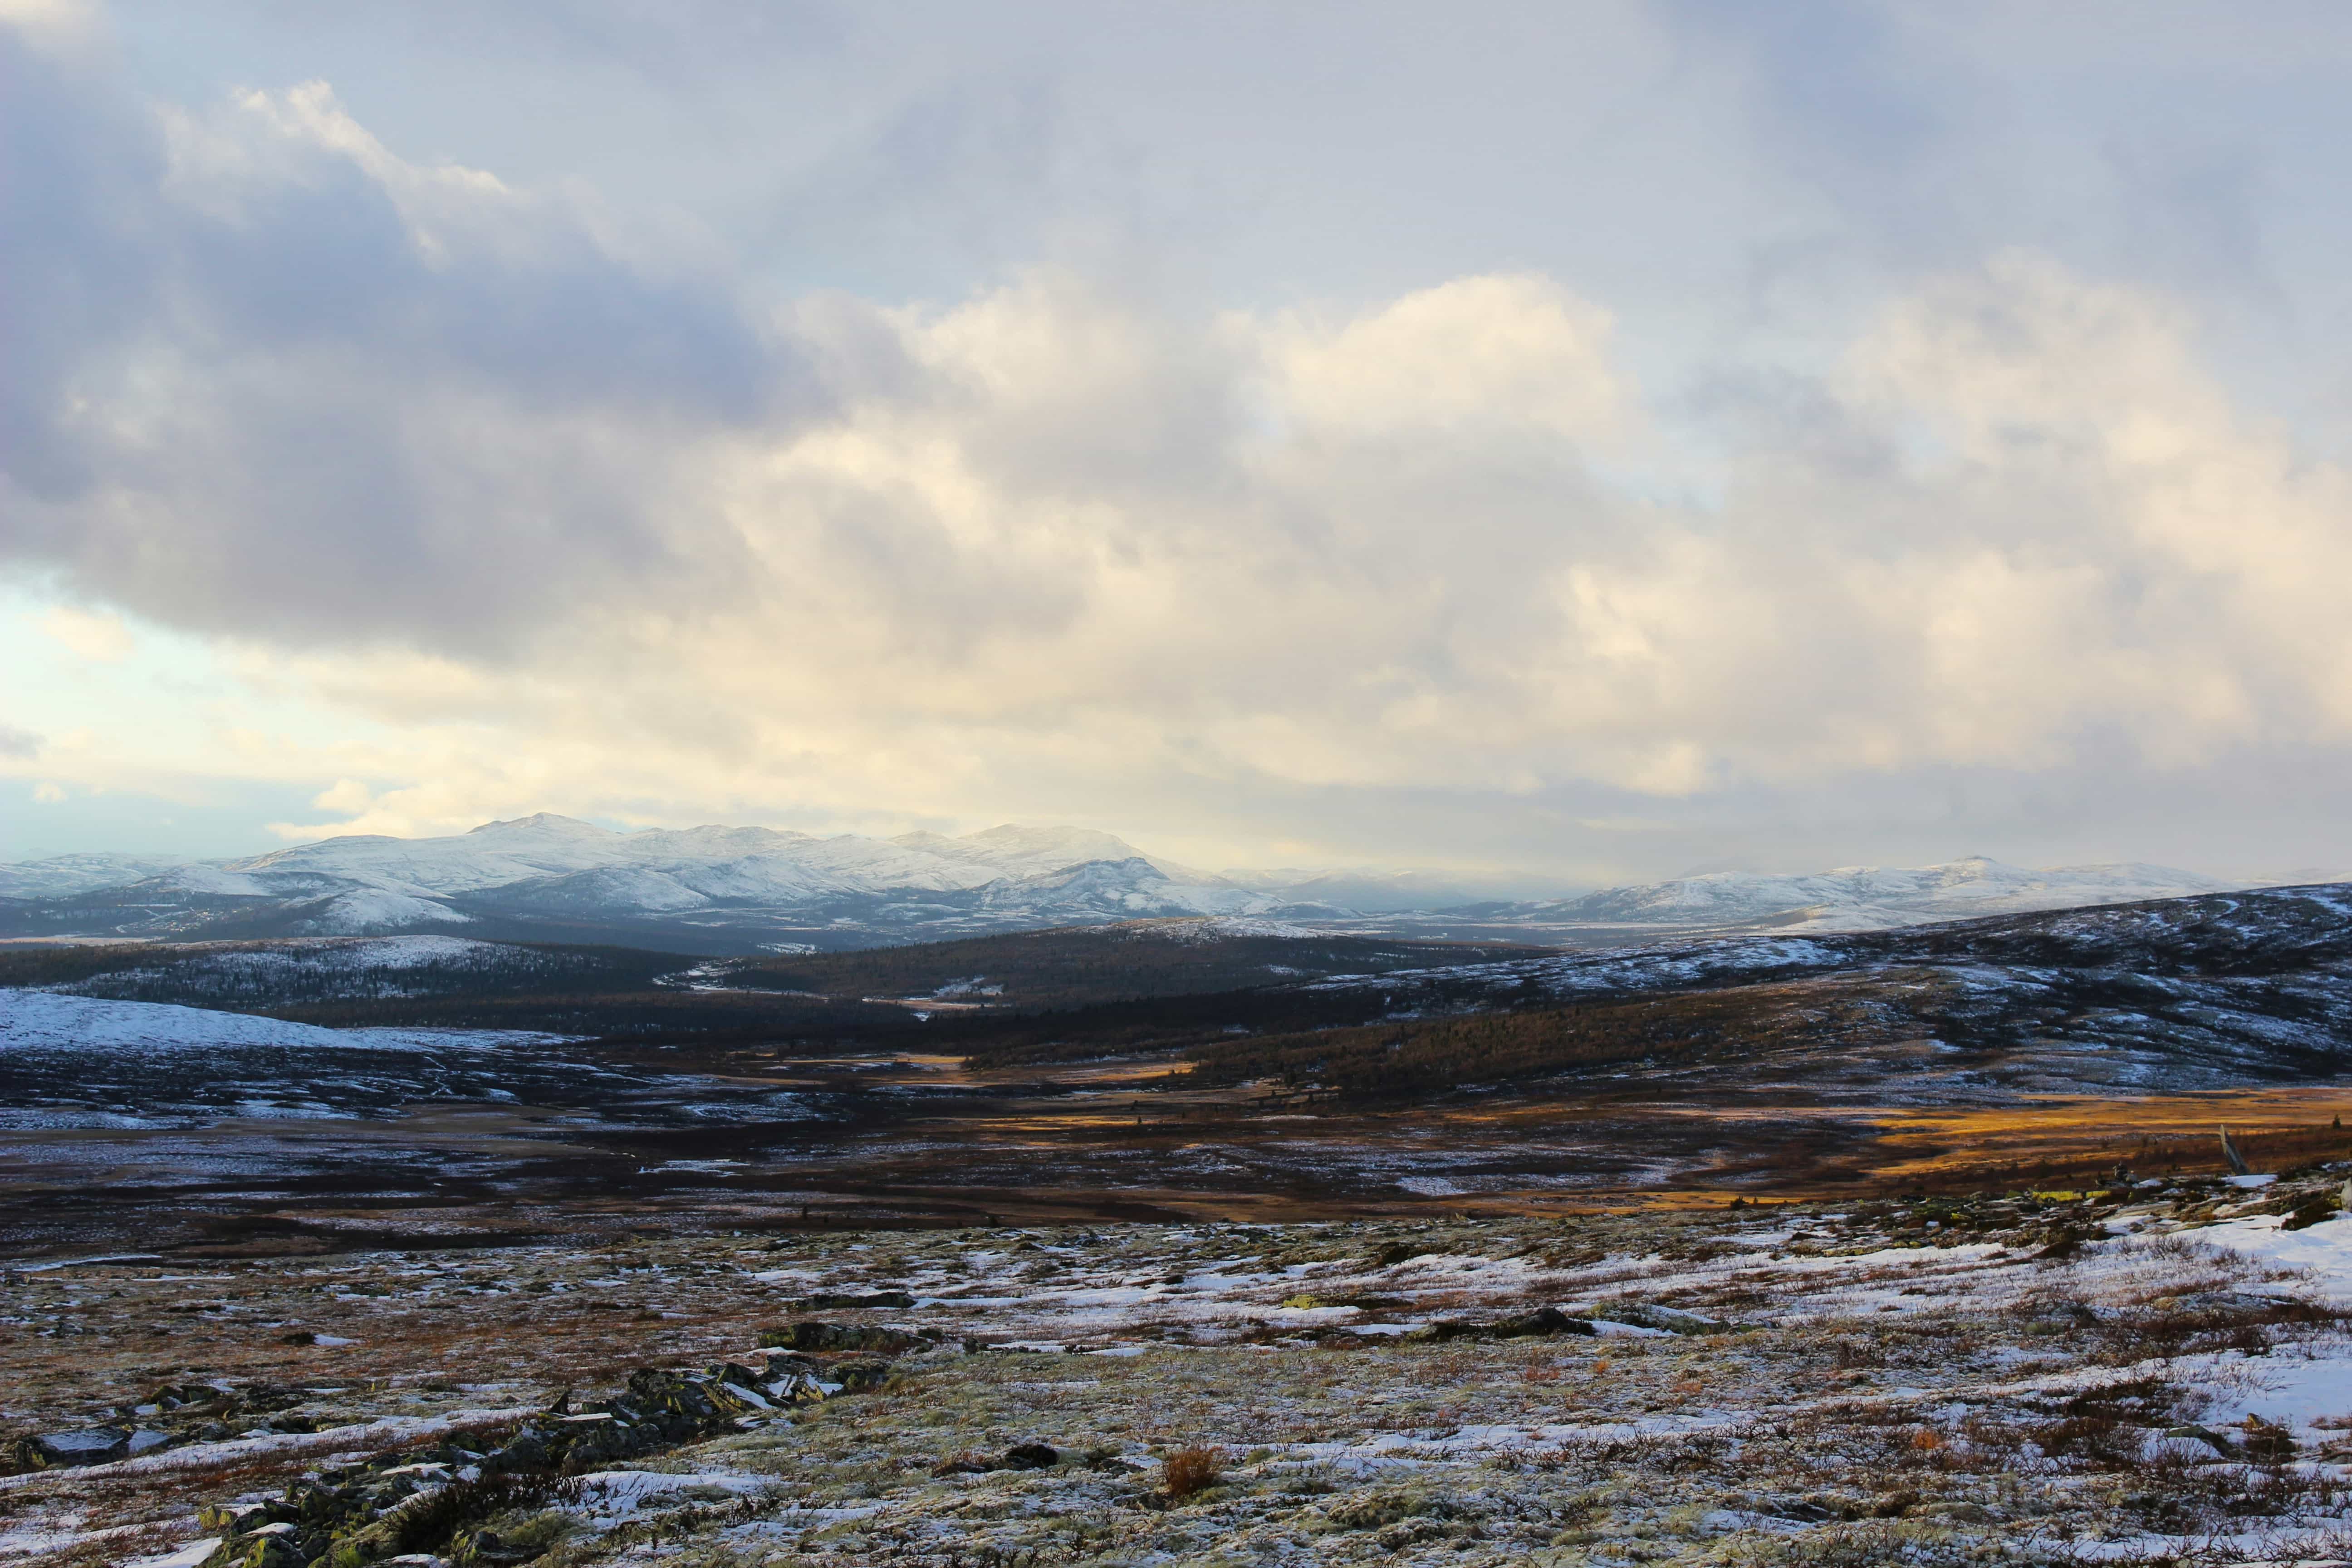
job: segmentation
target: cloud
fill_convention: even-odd
[[[8,488],[0,548],[89,595],[179,627],[241,626],[283,642],[389,641],[481,650],[507,647],[562,605],[601,601],[668,580],[719,592],[729,578],[706,535],[685,550],[661,504],[698,441],[719,430],[789,421],[804,387],[800,367],[725,281],[639,264],[605,241],[592,205],[512,191],[479,170],[405,163],[351,119],[322,84],[244,94],[202,113],[149,110],[124,98],[110,75],[0,26],[1,265],[11,278],[0,321],[12,345],[12,372],[0,400],[0,466]]]
[[[832,818],[1043,800],[1107,813],[1171,779],[1249,798],[1298,790],[1524,795],[1574,787],[1658,801],[1970,770],[2191,767],[2245,746],[2342,745],[2352,737],[2352,633],[2324,611],[2347,541],[2346,476],[2241,420],[2193,359],[2178,308],[2020,253],[1892,300],[1829,381],[1761,409],[1718,507],[1664,506],[1599,476],[1646,415],[1610,353],[1606,315],[1551,282],[1517,276],[1455,280],[1350,316],[1231,313],[1193,332],[1068,279],[1036,279],[937,312],[848,306],[803,327],[838,353],[898,367],[798,432],[718,438],[704,447],[707,527],[737,545],[747,574],[729,601],[642,600],[627,614],[542,627],[535,660],[513,667],[385,653],[316,655],[302,668],[343,705],[440,737],[429,764],[378,767],[421,782],[373,795],[364,822],[390,828],[523,809],[588,778],[604,804],[661,802],[691,773],[698,798]],[[1382,375],[1451,340],[1466,347],[1426,377]],[[508,737],[495,763],[471,737]]]
[[[23,760],[29,760],[37,754],[43,743],[42,737],[26,731],[0,723],[0,757]]]
[[[2158,779],[2256,754],[2341,757],[2352,741],[2352,632],[2330,597],[2352,564],[2352,476],[2249,412],[2200,355],[2197,317],[2179,299],[2017,248],[1909,278],[1865,309],[1822,367],[1720,377],[1705,401],[1643,386],[1639,345],[1606,302],[1538,268],[1468,271],[1371,299],[1216,308],[1172,303],[1132,279],[1041,265],[928,304],[824,294],[766,301],[732,277],[616,240],[590,198],[403,158],[316,85],[152,114],[89,72],[0,31],[0,115],[41,117],[55,167],[10,133],[0,264],[29,282],[0,304],[29,346],[0,404],[0,551],[81,596],[212,636],[352,720],[352,734],[303,753],[344,828],[431,831],[548,805],[641,820],[740,815],[814,824],[1175,811],[1198,833],[1376,816],[1434,824],[1453,796],[1559,835],[1656,841],[1693,802],[1927,795],[1989,775]],[[97,647],[94,620],[52,620]],[[1675,465],[1703,447],[1704,484]]]
[[[62,605],[51,608],[41,619],[41,630],[82,658],[100,663],[119,663],[130,657],[136,646],[134,639],[120,615],[96,614]]]

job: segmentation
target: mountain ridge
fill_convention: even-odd
[[[657,942],[688,952],[803,951],[937,940],[992,931],[1178,916],[1277,918],[1362,933],[1492,937],[1568,945],[1745,930],[1854,931],[2228,890],[2241,885],[2142,862],[2025,869],[1978,855],[1916,868],[1855,865],[1801,876],[1720,870],[1554,899],[1479,901],[1432,873],[1304,869],[1212,873],[1152,855],[1100,829],[1005,824],[956,837],[921,830],[887,838],[721,825],[621,832],[546,812],[431,838],[352,834],[216,861],[88,854],[0,867],[0,935],[184,940],[463,930],[512,940]]]

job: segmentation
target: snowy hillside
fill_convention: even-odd
[[[265,1048],[311,1053],[353,1050],[436,1050],[465,1046],[548,1037],[440,1030],[357,1029],[334,1030],[268,1017],[163,1004],[100,998],[0,987],[0,1054],[36,1052],[152,1054]]]
[[[1878,930],[1977,917],[2129,902],[2230,890],[2234,885],[2166,866],[2126,864],[2025,869],[1978,856],[1914,869],[1853,866],[1811,875],[1783,876],[1723,872],[1602,890],[1576,900],[1554,900],[1499,908],[1486,918],[1531,924],[1568,923],[1674,929],[1769,926],[1804,931],[1842,931]]]
[[[1107,832],[1066,826],[1001,826],[958,837],[920,831],[887,839],[720,826],[624,833],[543,813],[436,838],[343,836],[240,859],[170,864],[133,857],[87,855],[0,868],[0,934],[136,936],[166,941],[369,935],[454,929],[492,939],[608,942],[706,952],[851,947],[1151,917],[1274,917],[1393,934],[1587,943],[1643,931],[1679,934],[1751,929],[1848,931],[2210,892],[2231,886],[2171,868],[2133,864],[2028,870],[1979,857],[1917,868],[1860,867],[1793,877],[1723,872],[1537,902],[1471,904],[1466,890],[1430,873],[1298,869],[1213,874],[1149,855]]]
[[[152,877],[185,863],[181,858],[96,853],[62,855],[13,865],[0,865],[0,898],[32,899],[59,898],[126,884]]]
[[[1256,915],[1297,907],[1303,900],[1148,857],[1115,836],[1083,828],[1003,826],[960,837],[917,832],[891,839],[715,826],[624,833],[543,813],[438,838],[343,836],[246,858],[169,865],[109,856],[0,868],[0,888],[22,888],[0,933],[137,936],[165,940],[368,935],[466,926],[470,934],[646,942],[703,951],[754,951],[766,942],[826,946],[1151,916]],[[1347,913],[1334,902],[1308,899],[1309,912]]]

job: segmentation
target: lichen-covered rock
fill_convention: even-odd
[[[867,1393],[881,1388],[888,1380],[892,1368],[887,1361],[857,1361],[841,1363],[833,1369],[834,1377],[839,1382],[844,1394]]]
[[[895,1356],[932,1348],[937,1342],[924,1335],[899,1330],[866,1325],[841,1325],[804,1320],[787,1326],[762,1331],[758,1342],[761,1347],[812,1352],[859,1352]]]
[[[1634,1302],[1617,1304],[1597,1312],[1594,1316],[1601,1320],[1686,1335],[1706,1335],[1731,1331],[1733,1325],[1723,1321],[1697,1313],[1654,1304]]]
[[[1531,1312],[1502,1320],[1491,1327],[1492,1338],[1549,1337],[1560,1334],[1592,1335],[1599,1331],[1591,1321],[1571,1317],[1552,1307],[1546,1306]]]
[[[525,1422],[484,1453],[446,1441],[433,1449],[384,1454],[296,1482],[282,1497],[254,1505],[208,1507],[199,1516],[206,1527],[231,1531],[207,1562],[206,1568],[369,1568],[430,1547],[447,1546],[457,1568],[527,1562],[543,1553],[544,1542],[517,1556],[515,1542],[482,1528],[481,1514],[548,1494],[559,1477],[579,1474],[710,1436],[761,1407],[738,1380],[756,1380],[750,1369],[730,1363],[696,1374],[648,1367],[631,1374],[624,1396],[572,1410],[568,1395],[554,1408]],[[462,1470],[481,1479],[468,1483],[453,1479]]]
[[[18,1468],[30,1469],[79,1467],[111,1461],[128,1456],[132,1435],[127,1427],[101,1426],[73,1431],[44,1434],[19,1441],[10,1455]]]
[[[914,1297],[900,1289],[866,1293],[821,1293],[795,1299],[789,1303],[790,1310],[796,1311],[872,1309],[905,1309],[914,1306]]]

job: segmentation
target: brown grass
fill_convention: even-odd
[[[1192,1446],[1166,1456],[1162,1468],[1163,1489],[1170,1498],[1180,1500],[1192,1496],[1216,1484],[1223,1472],[1223,1460],[1219,1451],[1213,1447]]]

